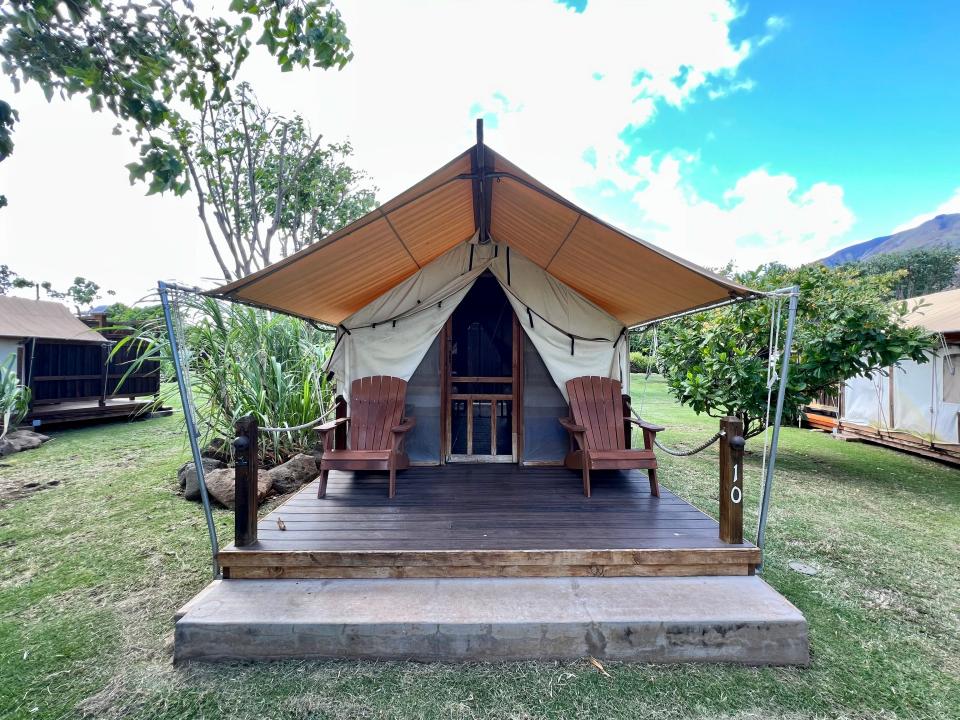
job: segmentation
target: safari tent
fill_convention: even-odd
[[[871,378],[851,378],[843,384],[837,431],[843,436],[877,443],[954,463],[960,465],[960,288],[937,293],[907,301],[920,306],[907,316],[906,323],[914,327],[923,327],[939,337],[939,348],[926,353],[928,362],[919,364],[909,359]]]
[[[750,297],[752,292],[610,226],[555,193],[480,142],[396,198],[346,228],[280,262],[213,292],[216,296],[278,310],[336,328],[336,347],[329,366],[343,390],[359,377],[391,375],[408,381],[407,412],[418,419],[407,440],[411,460],[416,463],[491,461],[529,464],[562,461],[567,448],[566,434],[557,421],[567,410],[565,383],[576,376],[600,376],[628,384],[628,334],[631,327],[690,310]]]
[[[742,432],[731,417],[718,434],[720,523],[657,483],[656,427],[632,415],[629,400],[628,336],[631,328],[687,312],[752,299],[756,294],[613,227],[560,196],[483,144],[481,125],[475,145],[372,213],[288,258],[207,294],[298,316],[336,334],[329,366],[341,398],[334,418],[316,427],[324,442],[320,477],[262,518],[257,515],[257,444],[264,431],[250,417],[237,424],[235,541],[220,549],[208,514],[218,580],[182,610],[176,626],[175,658],[366,657],[447,660],[594,657],[663,661],[704,660],[783,664],[807,662],[806,623],[801,614],[755,575],[761,550],[743,537]],[[170,338],[176,337],[167,301]]]

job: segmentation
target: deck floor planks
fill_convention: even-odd
[[[331,472],[325,499],[317,500],[315,481],[261,519],[258,526],[259,543],[249,548],[226,547],[220,558],[231,577],[335,577],[576,575],[617,574],[748,574],[760,557],[752,544],[733,546],[720,542],[718,522],[662,487],[662,498],[651,497],[646,474],[636,471],[596,472],[593,497],[583,497],[579,475],[564,468],[448,465],[441,467],[416,467],[399,474],[397,497],[388,499],[385,473]],[[531,565],[536,550],[546,553]]]

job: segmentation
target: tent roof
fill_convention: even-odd
[[[931,332],[938,333],[951,333],[960,332],[960,289],[953,289],[915,298],[923,300],[924,306],[911,313],[905,318],[904,323],[909,327],[922,327]]]
[[[93,343],[104,343],[108,342],[103,336],[90,328],[73,315],[66,306],[56,302],[34,300],[16,297],[0,296],[0,337],[28,338]]]
[[[615,228],[567,201],[482,143],[482,130],[478,143],[417,184],[360,219],[299,252],[246,277],[209,292],[215,295],[335,325],[455,246],[476,236],[512,246],[547,272],[629,326],[755,293]]]

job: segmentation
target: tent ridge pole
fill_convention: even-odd
[[[478,244],[484,245],[489,243],[487,220],[487,201],[485,185],[486,181],[485,162],[485,154],[483,118],[476,118],[476,147],[474,161],[474,175],[478,177],[474,182],[474,192],[473,197],[475,221],[479,230]]]

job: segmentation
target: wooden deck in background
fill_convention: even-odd
[[[75,401],[35,405],[21,423],[21,427],[40,429],[47,427],[106,420],[134,419],[144,415],[152,402],[152,398],[130,400],[125,398],[108,398],[102,407],[97,400]],[[167,415],[173,412],[168,408],[161,408],[155,411],[153,415]],[[34,421],[38,421],[38,425],[34,426]]]
[[[224,547],[219,556],[227,578],[435,577],[538,576],[748,575],[760,560],[759,550],[751,544],[731,545],[720,542],[718,522],[663,488],[661,498],[651,497],[646,474],[638,471],[595,472],[593,498],[583,497],[580,474],[563,468],[504,465],[449,465],[441,467],[413,468],[398,474],[396,498],[388,499],[386,473],[331,472],[326,499],[316,499],[317,483],[311,483],[259,522],[257,544],[246,548]]]

